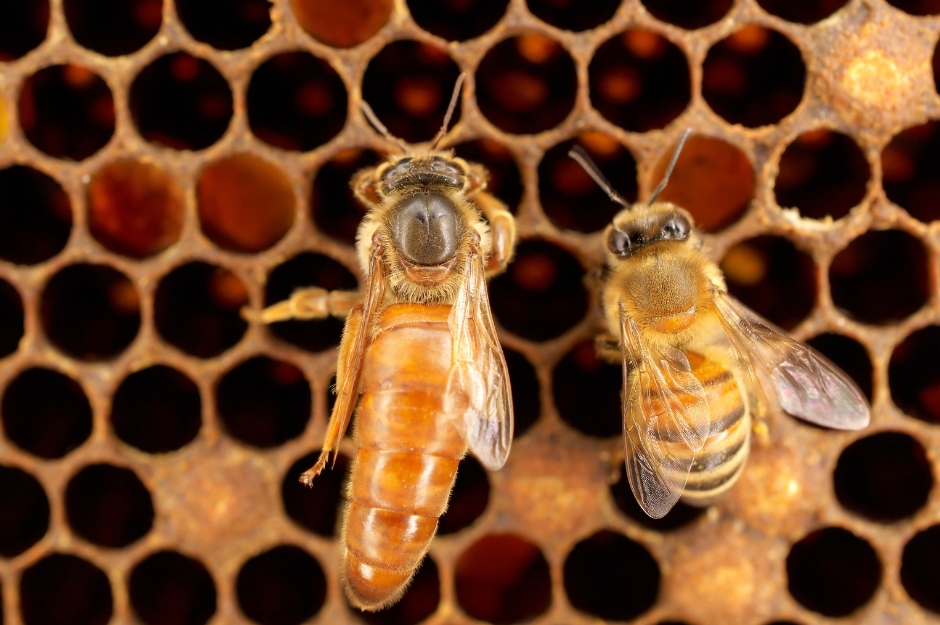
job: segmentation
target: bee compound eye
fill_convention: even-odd
[[[630,235],[624,232],[616,230],[613,230],[610,235],[608,241],[608,246],[611,252],[620,256],[625,256],[631,252],[632,243]]]
[[[685,240],[688,236],[691,226],[687,219],[681,215],[676,215],[668,220],[661,230],[661,234],[664,239],[673,240]]]

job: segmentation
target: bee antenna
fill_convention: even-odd
[[[396,145],[403,152],[407,152],[407,148],[403,141],[394,136],[390,132],[379,119],[367,102],[363,100],[360,104],[360,108],[372,126],[382,134],[386,140]]]
[[[604,190],[611,200],[625,207],[630,205],[611,185],[601,172],[599,168],[585,151],[581,147],[576,145],[568,152],[568,156],[577,162],[585,171],[598,185],[603,190]]]
[[[686,141],[692,130],[692,127],[686,128],[681,137],[665,172],[662,180],[653,193],[647,205],[652,205],[660,194],[665,188],[676,164],[679,156]]]
[[[461,73],[457,79],[453,90],[451,99],[448,107],[441,127],[434,139],[431,145],[431,150],[435,149],[446,133],[454,111],[464,82],[466,78],[466,73]]]

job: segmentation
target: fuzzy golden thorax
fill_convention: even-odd
[[[621,314],[631,317],[650,340],[679,347],[693,341],[699,330],[699,322],[712,307],[713,288],[725,289],[719,268],[701,252],[701,240],[694,229],[691,216],[684,210],[670,203],[663,202],[648,206],[640,203],[619,213],[605,232],[608,249],[608,269],[602,301],[609,331],[614,336],[619,336]]]
[[[479,173],[483,168],[469,164],[447,152],[430,152],[422,154],[407,153],[375,167],[361,171],[353,178],[352,185],[357,197],[370,209],[357,233],[357,253],[364,272],[368,270],[370,251],[374,235],[378,234],[382,247],[388,287],[386,298],[388,303],[403,302],[438,304],[451,304],[463,280],[472,248],[485,258],[489,250],[489,228],[471,198],[485,187],[485,178]]]

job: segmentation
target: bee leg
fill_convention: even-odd
[[[504,204],[489,193],[480,192],[472,198],[490,224],[491,241],[486,260],[486,275],[490,276],[500,273],[505,270],[514,252],[516,241],[516,231],[515,220]]]
[[[249,321],[255,321],[266,324],[293,319],[323,319],[331,316],[344,319],[354,307],[362,304],[363,296],[359,291],[328,291],[319,287],[309,287],[295,290],[289,299],[281,301],[258,312],[248,307],[242,308],[241,313],[242,317]]]
[[[612,336],[608,334],[602,334],[595,337],[595,353],[600,359],[611,364],[621,364],[623,356],[621,347],[618,341],[614,340]]]

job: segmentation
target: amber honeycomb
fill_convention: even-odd
[[[940,108],[936,79],[940,4],[932,0],[703,1],[350,0],[332,5],[311,0],[13,0],[0,5],[0,588],[5,625],[264,623],[687,623],[913,623],[940,622],[940,496],[933,486],[940,440],[940,305],[938,301]],[[351,243],[360,217],[346,186],[350,174],[393,149],[365,122],[358,105],[364,96],[395,135],[426,142],[439,125],[451,86],[461,70],[469,76],[449,144],[492,169],[492,188],[517,214],[522,243],[513,266],[491,285],[492,300],[513,378],[518,431],[505,469],[488,475],[472,458],[463,462],[449,510],[413,587],[397,607],[367,616],[348,607],[337,579],[335,525],[346,460],[306,491],[294,479],[320,449],[341,321],[246,324],[237,311],[279,301],[300,285],[349,290],[361,282]],[[664,197],[687,206],[707,231],[708,253],[721,262],[736,296],[840,363],[873,400],[872,427],[857,433],[826,432],[773,412],[767,441],[755,444],[744,477],[727,497],[704,512],[680,505],[660,522],[643,517],[623,479],[619,418],[620,370],[596,361],[591,340],[600,327],[597,275],[604,250],[598,232],[617,210],[564,155],[573,139],[585,146],[630,200],[648,198],[681,131],[694,130]]]

